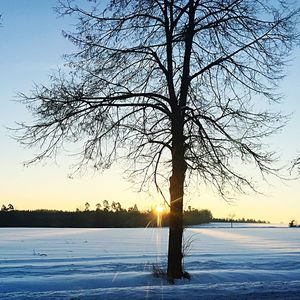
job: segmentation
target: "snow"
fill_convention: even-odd
[[[195,226],[185,230],[185,250],[184,267],[192,275],[191,280],[177,280],[173,286],[162,279],[153,277],[151,273],[153,266],[166,267],[167,252],[168,228],[102,229],[28,228],[0,228],[0,299],[135,299],[300,299],[300,228],[291,228],[266,224],[260,225],[233,224],[233,229],[229,224],[211,224],[207,226]]]

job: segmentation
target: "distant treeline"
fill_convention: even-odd
[[[60,227],[83,228],[110,228],[147,227],[157,227],[157,214],[156,210],[148,211],[139,211],[136,205],[127,209],[123,209],[120,203],[112,202],[110,206],[107,201],[106,201],[104,206],[97,205],[95,210],[90,210],[90,205],[86,203],[84,212],[77,209],[75,212],[68,211],[46,210],[35,210],[31,211],[17,210],[13,209],[12,204],[8,210],[6,206],[2,206],[0,213],[0,227]],[[208,223],[213,220],[212,213],[208,210],[205,209],[201,210],[188,208],[190,209],[184,212],[184,225],[194,225]],[[168,213],[161,213],[161,226],[168,226]]]
[[[105,199],[102,204],[97,203],[94,210],[90,210],[90,204],[86,201],[84,211],[77,209],[74,211],[43,210],[16,210],[12,204],[2,205],[0,212],[0,227],[60,227],[83,228],[120,228],[143,227],[157,227],[157,213],[156,209],[145,211],[140,211],[136,204],[125,210],[119,202],[114,202],[110,203]],[[184,226],[196,225],[213,222],[266,223],[265,221],[240,218],[241,219],[227,218],[213,218],[211,211],[206,209],[199,210],[188,206],[188,208],[184,213]],[[164,211],[160,213],[161,219],[161,226],[168,226],[169,222],[168,213]]]
[[[251,219],[247,218],[249,219],[241,218],[233,218],[235,219],[227,218],[213,218],[213,221],[211,222],[222,222],[239,223],[270,223],[263,220],[257,220],[250,218]]]

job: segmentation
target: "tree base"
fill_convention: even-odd
[[[182,272],[181,276],[174,278],[176,277],[168,275],[166,271],[157,265],[152,264],[152,275],[156,278],[160,278],[165,280],[170,284],[174,284],[175,282],[175,280],[186,279],[191,280],[191,275],[187,272],[186,271]]]

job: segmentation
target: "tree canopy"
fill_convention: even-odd
[[[78,48],[78,52],[67,56],[69,73],[59,73],[51,77],[51,86],[36,86],[31,96],[22,95],[36,118],[33,126],[24,125],[25,132],[22,141],[31,144],[42,144],[44,150],[36,159],[55,154],[65,141],[83,143],[81,163],[92,163],[95,168],[108,168],[116,158],[125,157],[138,164],[134,169],[141,172],[145,181],[151,177],[163,174],[170,161],[168,152],[172,147],[171,123],[174,118],[172,106],[179,106],[184,117],[185,158],[190,171],[197,171],[203,179],[210,181],[222,191],[225,184],[230,183],[235,187],[251,183],[234,168],[236,159],[255,163],[263,171],[271,171],[272,153],[261,147],[261,138],[269,135],[281,126],[282,116],[264,109],[258,94],[271,101],[279,101],[279,96],[273,92],[277,82],[283,75],[282,71],[289,51],[298,40],[292,20],[296,13],[281,1],[282,11],[271,5],[273,1],[240,1],[112,1],[104,11],[98,9],[99,4],[89,10],[81,8],[69,1],[63,1],[57,12],[63,15],[70,14],[78,17],[77,31],[73,33],[64,32],[65,37],[71,40]]]

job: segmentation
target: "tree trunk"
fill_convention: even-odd
[[[172,174],[170,178],[170,205],[169,228],[169,236],[168,259],[168,263],[167,274],[170,279],[178,279],[183,277],[183,271],[182,262],[183,254],[182,256],[183,221],[183,206],[184,184],[186,168],[186,163],[184,157],[184,141],[183,130],[178,130],[180,131],[175,133],[175,137],[173,133],[172,170]]]

